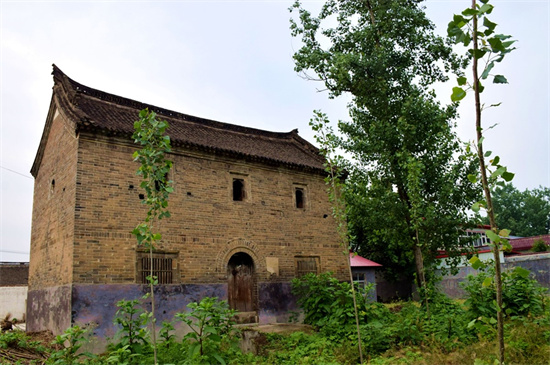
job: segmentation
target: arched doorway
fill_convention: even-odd
[[[231,256],[227,266],[228,282],[228,299],[231,310],[232,309],[238,310],[240,312],[250,312],[254,311],[253,298],[254,276],[254,264],[252,259],[247,253],[239,252]]]

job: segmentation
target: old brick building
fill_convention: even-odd
[[[140,251],[131,230],[143,219],[146,209],[141,203],[144,192],[139,188],[140,178],[135,173],[138,165],[131,157],[136,148],[132,140],[133,124],[140,110],[147,107],[169,122],[173,150],[169,157],[174,163],[169,177],[174,183],[169,205],[172,217],[162,223],[163,240],[155,253],[155,271],[162,283],[157,290],[159,320],[170,319],[190,302],[205,296],[228,298],[232,307],[256,316],[263,323],[287,320],[287,311],[295,308],[289,282],[295,276],[308,271],[333,271],[341,279],[346,278],[346,257],[341,254],[323,179],[323,161],[315,147],[298,136],[296,130],[286,133],[270,132],[207,120],[167,110],[96,90],[73,81],[54,66],[54,84],[51,104],[37,155],[31,171],[35,179],[28,304],[28,330],[52,329],[57,334],[74,323],[96,322],[98,336],[113,335],[112,321],[118,300],[138,298],[147,290],[143,284],[144,253]]]

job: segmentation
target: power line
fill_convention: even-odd
[[[7,250],[0,250],[0,252],[5,253],[23,254],[30,254],[30,252],[15,251]]]
[[[10,169],[2,166],[0,166],[0,168],[7,170],[11,172],[19,175],[32,180],[33,178],[27,175],[25,175],[16,171]]]

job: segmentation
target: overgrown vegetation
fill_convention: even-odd
[[[166,364],[357,364],[359,360],[350,284],[337,281],[329,273],[319,275],[309,274],[293,281],[293,290],[305,315],[305,321],[314,327],[314,333],[262,334],[255,340],[258,352],[254,353],[242,353],[236,344],[239,336],[232,320],[234,312],[228,308],[227,303],[214,298],[204,298],[201,302],[189,304],[187,312],[177,313],[172,323],[165,322],[159,334],[158,351],[158,363]],[[464,289],[469,295],[465,302],[452,300],[442,294],[433,295],[429,313],[424,306],[412,301],[386,305],[366,300],[366,292],[358,289],[358,305],[361,333],[369,364],[493,364],[498,358],[495,348],[496,334],[494,315],[494,288],[483,286],[486,277],[492,275],[490,265],[477,276],[470,276],[464,283]],[[1,333],[0,338],[0,352],[3,363],[49,364],[141,364],[154,362],[151,340],[139,301],[121,301],[114,322],[119,326],[119,332],[102,355],[94,355],[79,351],[92,335],[87,327],[74,326],[45,346],[19,331]],[[508,362],[515,364],[547,364],[550,348],[550,301],[545,290],[523,269],[517,268],[503,273],[504,306],[506,314],[505,328]],[[175,326],[183,322],[190,332],[181,339],[173,334]]]
[[[470,275],[464,283],[464,289],[469,295],[465,303],[450,299],[441,293],[433,293],[430,311],[414,302],[406,302],[390,306],[364,300],[359,303],[363,344],[369,356],[369,362],[374,364],[415,363],[441,364],[486,363],[491,364],[498,358],[496,352],[492,350],[496,339],[496,325],[494,310],[495,291],[494,286],[484,286],[483,281],[492,274],[490,265],[482,269],[479,276]],[[546,360],[544,354],[550,352],[550,314],[547,290],[538,284],[525,269],[518,267],[503,273],[504,306],[506,315],[506,338],[509,350],[508,359],[511,363],[543,364]],[[300,296],[299,302],[304,310],[305,320],[316,327],[333,349],[332,356],[347,354],[339,359],[339,363],[357,363],[357,353],[343,351],[344,348],[353,348],[353,326],[350,326],[352,310],[348,284],[336,281],[327,274],[317,275],[308,275],[293,281],[294,293]],[[536,335],[529,334],[525,331],[531,325]],[[323,356],[328,357],[325,349]]]
[[[385,272],[394,278],[403,275],[416,278],[424,303],[428,304],[428,286],[429,267],[437,250],[443,248],[454,257],[461,248],[459,241],[460,232],[469,221],[467,211],[479,193],[466,178],[476,166],[461,156],[461,146],[453,129],[457,105],[440,105],[431,85],[448,80],[445,71],[459,68],[460,62],[442,37],[435,35],[433,23],[427,18],[418,0],[383,1],[375,0],[360,1],[326,0],[318,15],[311,14],[306,5],[297,0],[290,10],[298,14],[291,21],[291,35],[302,40],[301,48],[294,54],[295,70],[308,79],[322,82],[330,98],[349,95],[349,120],[338,122],[338,131],[324,139],[351,157],[351,161],[338,160],[348,173],[345,191],[348,221],[354,250],[384,265]],[[328,130],[329,118],[323,112],[315,111],[312,123],[314,131]]]

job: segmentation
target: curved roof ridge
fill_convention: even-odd
[[[54,82],[57,78],[65,87],[65,91],[74,98],[78,93],[118,105],[140,110],[147,108],[159,115],[167,118],[183,120],[182,121],[199,123],[204,126],[248,134],[255,134],[273,138],[293,138],[297,133],[297,129],[287,132],[276,132],[222,122],[178,112],[146,103],[102,91],[82,84],[72,79],[63,72],[60,68],[53,64],[53,70]]]
[[[173,111],[101,91],[81,84],[69,78],[57,66],[53,65],[54,86],[53,90],[56,102],[61,108],[67,110],[75,121],[77,130],[120,136],[131,138],[134,131],[134,123],[138,117],[138,112],[147,107],[169,123],[168,133],[174,145],[187,146],[201,149],[217,154],[229,154],[252,161],[262,161],[269,164],[281,164],[294,168],[312,170],[318,173],[324,172],[324,159],[315,146],[299,136],[297,129],[287,132],[273,132],[205,119]]]

